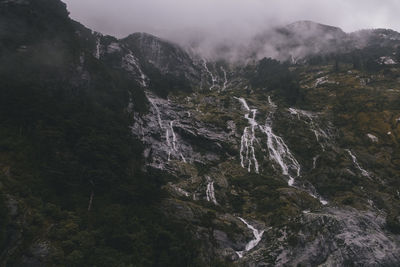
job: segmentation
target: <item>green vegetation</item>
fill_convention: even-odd
[[[21,245],[2,263],[8,266],[20,266],[22,258],[32,246],[45,239],[49,245],[44,264],[52,266],[134,266],[194,266],[197,250],[188,228],[165,217],[159,209],[159,204],[165,194],[160,188],[165,182],[161,176],[143,171],[142,146],[140,142],[133,139],[129,129],[134,120],[126,110],[130,96],[137,111],[146,113],[146,102],[143,93],[128,76],[103,64],[87,53],[93,44],[77,38],[76,31],[86,34],[88,30],[68,19],[64,6],[58,1],[32,1],[25,7],[10,5],[1,10],[3,20],[17,24],[2,32],[0,56],[1,60],[0,77],[2,81],[0,91],[0,155],[2,159],[1,190],[19,201],[16,221],[8,221],[5,201],[9,196],[0,194],[0,247],[7,249],[6,238],[17,238],[17,231],[22,233]],[[9,233],[7,225],[15,227],[16,231]],[[27,46],[21,51],[16,48],[22,45]],[[12,30],[18,24],[20,28]]]
[[[96,45],[96,35],[78,23],[70,20],[63,4],[55,0],[36,0],[23,5],[10,3],[0,8],[0,25],[6,25],[0,33],[0,195],[0,249],[8,252],[0,260],[0,265],[18,266],[39,260],[44,266],[230,266],[232,259],[222,260],[216,252],[236,255],[232,249],[244,243],[247,229],[237,217],[253,220],[272,238],[273,231],[289,234],[281,239],[293,247],[305,241],[292,233],[301,231],[301,214],[312,213],[322,208],[321,203],[302,188],[318,193],[336,207],[348,206],[362,211],[376,208],[387,212],[386,230],[399,234],[399,205],[400,128],[399,87],[400,67],[380,65],[376,59],[391,52],[385,48],[374,46],[344,54],[334,54],[309,58],[306,64],[292,65],[265,58],[256,64],[237,69],[237,77],[231,77],[227,91],[199,90],[192,94],[193,84],[183,75],[162,72],[149,62],[143,64],[143,70],[149,77],[149,88],[159,96],[168,97],[183,124],[174,126],[178,136],[189,142],[195,153],[205,157],[194,162],[172,159],[173,171],[154,170],[144,163],[142,142],[134,137],[129,128],[135,121],[132,110],[144,116],[149,108],[143,89],[121,65],[124,47],[99,59],[92,55]],[[255,128],[254,155],[259,165],[259,173],[254,172],[254,160],[249,172],[240,165],[240,136],[250,123],[241,103],[233,97],[245,97],[250,109],[257,108],[255,119],[260,126],[269,118],[275,134],[281,137],[301,166],[301,174],[295,177],[296,187],[287,186],[288,177],[269,156],[265,134]],[[345,149],[351,149],[357,156],[358,164],[372,173],[368,177],[355,164]],[[288,106],[314,112],[308,117],[289,113]],[[314,126],[328,132],[326,144],[317,139]],[[108,36],[102,38],[103,45],[119,41]],[[212,185],[217,203],[209,200]],[[276,109],[267,104],[269,95],[276,104]],[[167,45],[168,52],[176,53],[174,45]],[[267,253],[269,248],[263,247],[261,253]],[[127,42],[136,42],[132,36]],[[164,133],[156,138],[165,138]]]
[[[251,85],[255,88],[260,88],[263,93],[267,93],[273,91],[277,92],[279,96],[283,97],[289,105],[294,105],[300,97],[300,93],[299,89],[298,80],[295,74],[289,70],[289,65],[269,58],[265,58],[258,62],[255,70],[251,70],[248,74]]]

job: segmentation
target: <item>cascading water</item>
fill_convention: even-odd
[[[221,65],[221,69],[224,74],[224,81],[222,89],[223,92],[227,87],[227,83],[228,83],[226,71]]]
[[[158,107],[154,101],[151,97],[147,97],[149,101],[152,106],[154,112],[152,112],[156,114],[158,123],[160,128],[163,129],[163,123],[162,125],[161,115],[160,111]]]
[[[361,173],[364,176],[370,178],[370,173],[361,167],[356,157],[351,151],[352,150],[347,149],[346,150],[351,157],[353,162],[356,167]]]
[[[322,129],[318,127],[314,120],[317,115],[309,111],[301,110],[293,108],[289,108],[288,110],[292,115],[296,115],[299,120],[303,119],[304,122],[309,126],[311,130],[314,134],[318,143],[319,143],[322,149],[325,150],[325,144],[321,142],[321,139],[325,139],[325,140],[329,139],[329,135]]]
[[[190,193],[181,188],[176,185],[171,185],[171,186],[177,193],[186,197],[190,197]]]
[[[255,119],[256,114],[257,110],[255,109],[250,109],[245,99],[235,97],[235,99],[239,100],[248,113],[245,114],[245,118],[247,119],[250,126],[245,127],[241,139],[241,146],[240,150],[241,166],[246,169],[246,164],[249,173],[253,164],[254,166],[255,173],[259,173],[259,165],[255,155],[254,141],[256,140],[255,133],[256,126],[259,126]],[[252,116],[250,118],[249,116],[251,112]]]
[[[181,158],[182,161],[186,163],[186,159],[181,151],[179,151],[178,140],[174,130],[174,125],[175,121],[173,120],[169,121],[165,127],[161,117],[161,113],[154,99],[148,96],[149,97],[147,97],[153,109],[153,113],[156,115],[158,124],[161,130],[165,132],[165,139],[168,150],[167,152],[168,156],[168,161],[172,160],[171,159],[171,155],[175,156],[177,158]]]
[[[100,37],[97,37],[96,43],[96,47],[95,56],[97,59],[100,59],[100,47],[101,49]]]
[[[212,181],[210,177],[207,176],[206,178],[207,180],[206,197],[207,201],[212,202],[216,205],[218,205],[215,195],[214,186],[214,181]]]
[[[123,59],[122,65],[129,71],[139,75],[138,82],[143,87],[147,87],[147,82],[148,78],[147,77],[142,70],[138,62],[140,61],[130,52],[130,53],[126,55]]]
[[[217,77],[216,78],[208,68],[207,63],[208,62],[204,59],[203,58],[203,63],[204,69],[205,69],[207,74],[211,77],[212,83],[211,87],[208,89],[211,90],[215,87],[216,87]]]
[[[267,144],[270,158],[278,164],[281,168],[283,175],[289,177],[288,184],[290,186],[294,186],[295,178],[300,176],[301,168],[300,164],[293,155],[285,143],[282,138],[274,134],[272,130],[272,122],[271,117],[277,107],[275,103],[273,103],[270,97],[268,97],[269,107],[270,105],[271,111],[269,118],[267,116],[266,122],[264,126],[260,126],[260,128],[267,136]],[[320,203],[326,205],[328,202],[323,199],[317,194],[313,188],[311,189],[304,189],[313,197],[319,199]]]
[[[316,168],[316,164],[319,157],[319,155],[318,155],[314,157],[313,158],[313,165],[312,169],[315,169]]]
[[[238,217],[253,233],[254,239],[253,239],[245,245],[245,250],[241,251],[236,251],[236,252],[240,259],[241,258],[242,258],[245,252],[249,251],[258,245],[258,244],[261,240],[264,232],[264,230],[258,230],[247,222],[247,221],[240,217]]]
[[[264,126],[260,126],[261,131],[267,135],[267,144],[270,158],[274,161],[280,166],[282,170],[282,174],[289,177],[288,185],[293,186],[296,177],[300,176],[301,167],[300,165],[284,142],[282,138],[274,134],[272,130],[272,121],[269,115]],[[276,106],[272,101],[270,97],[268,97],[269,106],[272,108],[271,113],[273,113],[276,107]]]
[[[281,137],[275,135],[272,131],[271,125],[268,119],[265,125],[259,127],[267,136],[267,142],[269,154],[270,158],[274,161],[281,167],[283,175],[288,176],[289,178],[288,185],[293,186],[296,177],[300,176],[300,172],[301,168],[300,165],[294,157],[285,143]]]
[[[175,152],[177,150],[176,145],[176,136],[174,131],[173,126],[174,121],[170,121],[170,123],[169,124],[172,136],[172,147]]]

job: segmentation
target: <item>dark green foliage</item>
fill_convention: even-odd
[[[69,20],[63,3],[52,0],[29,1],[27,5],[1,4],[0,25],[5,25],[9,28],[0,28],[0,105],[0,154],[10,162],[12,179],[5,180],[4,189],[24,203],[27,216],[24,220],[22,245],[4,262],[8,266],[19,265],[29,246],[39,237],[50,242],[52,247],[46,265],[79,266],[188,266],[195,262],[197,250],[190,234],[190,229],[166,218],[159,210],[158,205],[164,195],[161,187],[165,182],[160,174],[142,171],[143,162],[141,142],[133,139],[129,129],[134,120],[126,110],[131,97],[136,111],[146,112],[146,102],[143,91],[139,90],[137,84],[123,72],[118,71],[92,57],[93,36],[82,26]],[[3,248],[6,236],[7,214],[3,198],[0,198],[0,247]],[[88,212],[89,198],[93,194],[93,202]],[[86,35],[86,39],[80,38],[76,31]]]
[[[243,210],[243,206],[245,203],[245,202],[242,197],[235,195],[229,195],[228,198],[234,212],[239,213],[241,213]]]
[[[178,77],[168,74],[162,74],[155,68],[148,66],[146,73],[151,77],[149,85],[149,88],[153,91],[158,95],[166,99],[169,93],[173,92],[184,91],[188,92],[192,91],[190,83],[183,77]]]
[[[367,46],[361,49],[355,49],[351,51],[343,53],[322,55],[313,55],[307,59],[309,65],[324,65],[329,64],[333,65],[332,71],[337,72],[344,70],[340,68],[341,64],[350,64],[354,69],[362,71],[370,72],[372,73],[398,66],[388,65],[383,64],[380,61],[380,57],[387,56],[397,60],[396,56],[392,56],[395,54],[397,55],[396,50],[392,46],[388,45],[382,45],[380,41],[376,41],[377,43],[372,42]]]
[[[121,266],[135,263],[135,266],[187,266],[194,262],[198,250],[184,226],[167,220],[162,220],[162,215],[150,207],[138,207],[113,204],[104,206],[85,217],[81,218],[71,215],[64,217],[60,223],[50,231],[51,238],[60,244],[64,256],[54,255],[57,260],[73,266]],[[91,222],[91,227],[87,228],[81,227]]]
[[[7,233],[6,231],[9,218],[8,213],[7,207],[6,206],[4,197],[2,193],[0,193],[0,251],[3,251],[3,249],[6,244]]]
[[[299,86],[295,74],[290,71],[287,64],[268,58],[263,58],[258,64],[255,71],[251,71],[248,75],[252,86],[255,88],[262,88],[266,93],[274,90],[280,95],[291,105],[295,104],[300,96]]]
[[[397,235],[400,234],[400,216],[397,216],[397,217],[391,214],[387,216],[386,220],[387,228],[392,232]]]

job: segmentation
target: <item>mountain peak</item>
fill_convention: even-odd
[[[334,32],[342,34],[344,34],[344,32],[341,28],[323,24],[308,20],[299,20],[301,21],[296,21],[287,25],[286,26],[285,28],[292,31],[306,31],[321,30],[327,32]]]
[[[125,39],[154,39],[161,40],[160,38],[156,36],[149,33],[143,32],[135,32],[137,33],[133,33],[124,38]]]

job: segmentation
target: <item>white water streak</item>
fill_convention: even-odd
[[[276,108],[277,107],[275,103],[273,102],[272,101],[270,96],[268,96],[268,103],[269,105],[272,109],[273,112]]]
[[[152,98],[148,97],[148,99],[152,106],[157,116],[157,120],[160,128],[163,129],[162,121],[161,118],[160,111],[158,107]]]
[[[171,155],[173,155],[177,158],[181,158],[183,162],[187,163],[187,161],[182,152],[179,152],[177,143],[178,143],[177,137],[174,131],[174,122],[176,121],[169,121],[165,127],[161,118],[161,113],[156,103],[152,98],[148,96],[148,99],[152,107],[154,115],[155,114],[156,114],[157,120],[159,126],[162,131],[165,131],[165,139],[168,149],[168,161],[172,160],[171,159]]]
[[[96,50],[95,57],[98,59],[100,59],[100,50],[101,46],[100,41],[100,37],[98,37],[96,41]]]
[[[184,163],[187,163],[186,158],[182,155],[184,154],[180,153],[181,158]]]
[[[246,244],[245,249],[244,251],[236,251],[236,252],[240,259],[241,258],[242,258],[245,252],[249,251],[258,245],[262,238],[264,231],[265,230],[258,230],[247,222],[247,221],[240,217],[237,217],[251,230],[252,230],[254,238],[249,242]]]
[[[207,176],[206,178],[207,180],[207,184],[206,195],[207,201],[212,202],[216,205],[218,205],[215,195],[214,185],[214,181],[212,181],[210,177]]]
[[[301,168],[300,165],[291,152],[285,143],[282,138],[274,134],[272,130],[272,123],[270,117],[268,117],[264,126],[260,126],[260,128],[267,136],[267,144],[270,158],[276,162],[281,168],[282,174],[289,177],[288,185],[293,186],[295,178],[296,177],[300,176],[300,172]],[[273,108],[273,112],[276,106],[268,95],[268,101],[271,108]]]
[[[259,173],[259,168],[257,160],[255,156],[254,142],[255,138],[255,131],[258,127],[267,137],[267,145],[270,159],[277,163],[280,167],[283,175],[289,178],[288,185],[294,187],[295,179],[300,176],[301,166],[281,137],[274,134],[272,130],[272,122],[271,117],[277,107],[272,101],[269,95],[268,98],[268,102],[271,109],[269,118],[268,116],[264,126],[258,124],[255,119],[257,109],[250,109],[245,99],[234,97],[241,103],[243,107],[248,113],[245,114],[245,118],[249,121],[250,126],[246,127],[241,138],[240,158],[242,167],[246,169],[246,162],[248,170],[250,173],[252,162],[254,162],[256,172]],[[322,199],[315,191],[313,188],[306,190],[311,196],[319,200],[321,204],[326,205],[328,202]],[[250,118],[250,112],[252,115]],[[316,158],[314,164],[315,167]]]
[[[227,79],[227,75],[225,70],[221,65],[221,69],[224,74],[224,81],[223,85],[222,90],[223,91],[226,89],[228,81]]]
[[[125,56],[123,60],[123,64],[126,68],[129,71],[136,74],[137,74],[138,71],[139,73],[140,78],[138,82],[140,83],[142,87],[146,87],[147,85],[147,81],[146,83],[147,77],[142,70],[138,62],[138,60],[131,52]],[[134,68],[132,66],[133,64]]]
[[[309,111],[306,111],[293,108],[289,108],[288,110],[292,115],[296,115],[300,121],[303,116],[303,121],[309,126],[311,130],[314,134],[318,143],[320,144],[323,150],[325,150],[325,146],[324,144],[320,142],[321,138],[325,139],[329,139],[328,135],[325,131],[318,127],[314,121],[314,119],[317,115]]]
[[[174,131],[173,126],[174,121],[170,121],[170,125],[169,123],[170,127],[172,136],[172,146],[174,151],[177,151],[176,144],[177,143],[176,136]]]
[[[260,128],[267,136],[267,142],[270,158],[276,162],[280,166],[282,170],[282,174],[289,177],[288,186],[294,186],[295,178],[299,177],[301,170],[301,166],[289,149],[285,143],[282,138],[274,134],[272,130],[272,123],[270,117],[268,117],[264,126],[260,126]],[[311,190],[306,190],[311,196],[319,200],[321,204],[325,205],[329,203],[326,201]],[[298,116],[302,115],[307,116],[311,116],[310,113],[293,109],[289,109],[290,113]],[[273,103],[270,97],[268,95],[268,101],[273,113],[277,106]],[[313,167],[315,167],[316,159],[318,158],[313,158]]]
[[[240,150],[241,166],[246,169],[246,164],[247,162],[247,167],[249,173],[253,164],[254,164],[254,169],[256,173],[259,173],[259,165],[255,155],[254,141],[256,140],[255,133],[255,129],[258,124],[255,119],[256,114],[258,109],[250,109],[245,99],[235,97],[235,99],[239,100],[244,108],[249,112],[245,114],[245,118],[247,119],[250,126],[245,127],[241,139],[241,146]],[[252,116],[253,117],[249,117],[249,116],[251,112]]]
[[[175,185],[172,185],[172,187],[177,193],[186,197],[189,197],[190,195],[190,193],[179,187]]]
[[[368,133],[367,136],[371,141],[376,143],[377,142],[379,141],[378,137],[377,137],[374,135]]]
[[[319,155],[318,155],[314,157],[313,158],[313,165],[312,169],[315,169],[316,168],[316,164],[319,157]]]
[[[293,186],[295,178],[293,176],[297,177],[300,176],[300,172],[301,168],[300,165],[284,142],[282,138],[274,134],[271,127],[271,122],[267,119],[265,126],[260,126],[260,128],[267,136],[267,142],[269,154],[270,158],[276,162],[280,166],[282,170],[282,174],[289,177],[288,185]]]
[[[351,157],[353,162],[356,167],[361,173],[364,176],[370,178],[370,176],[369,172],[362,168],[358,162],[357,158],[356,157],[351,151],[352,150],[347,149],[346,150]]]
[[[216,87],[215,83],[217,82],[217,76],[216,78],[208,68],[207,63],[207,62],[204,58],[203,61],[203,65],[208,75],[210,75],[212,82],[212,84],[210,88],[208,89],[211,90],[215,87]]]

